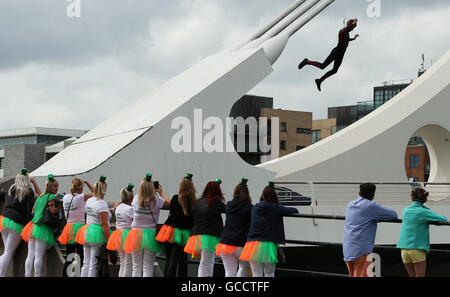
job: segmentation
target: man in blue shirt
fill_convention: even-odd
[[[348,268],[350,277],[367,277],[367,268],[372,263],[368,259],[369,254],[371,254],[374,246],[377,227],[377,221],[382,220],[392,220],[397,219],[397,214],[394,210],[386,208],[372,201],[375,195],[376,186],[371,183],[360,184],[360,189],[359,198],[350,202],[347,209],[344,232],[343,247],[344,260]]]

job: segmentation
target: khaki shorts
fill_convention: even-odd
[[[401,251],[401,255],[402,259],[405,264],[412,263],[417,263],[421,262],[426,261],[426,253],[424,250],[410,249],[402,249]]]

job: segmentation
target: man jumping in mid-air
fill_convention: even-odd
[[[311,65],[319,68],[324,69],[334,61],[334,65],[333,69],[326,73],[323,77],[315,80],[318,90],[321,91],[321,85],[324,80],[333,75],[337,73],[340,66],[342,62],[349,43],[351,41],[356,40],[359,36],[357,33],[354,38],[350,38],[350,32],[354,30],[357,25],[358,19],[352,19],[346,22],[346,26],[340,30],[339,35],[339,40],[338,45],[334,48],[330,54],[323,63],[312,61],[305,59],[298,65],[298,68],[301,69],[306,65]]]

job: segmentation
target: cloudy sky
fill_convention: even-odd
[[[81,0],[81,18],[70,18],[67,14],[68,0],[0,0],[0,130],[35,126],[77,129],[91,129],[117,110],[153,91],[166,81],[206,57],[247,38],[294,1],[290,0]],[[291,38],[283,54],[274,66],[274,72],[253,90],[251,94],[274,97],[275,108],[312,111],[314,119],[326,118],[328,106],[351,105],[359,101],[372,100],[372,86],[380,85],[383,81],[414,78],[421,62],[421,53],[425,54],[427,68],[450,49],[450,4],[449,0],[370,0],[381,2],[380,17],[368,17],[369,0],[338,0]],[[321,94],[315,89],[314,79],[324,75],[323,71],[313,68],[306,68],[299,73],[297,63],[305,57],[322,62],[337,42],[337,35],[344,18],[359,17],[359,25],[355,32],[361,37],[350,45],[339,73],[325,82]]]

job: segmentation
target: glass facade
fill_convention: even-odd
[[[311,129],[301,128],[297,128],[297,133],[302,134],[312,134],[312,133]]]
[[[0,138],[0,149],[4,149],[5,145],[29,144],[33,144],[50,145],[55,144],[59,142],[67,139],[71,137],[66,136],[62,136],[40,135],[28,135],[30,136],[26,136],[10,137]]]
[[[319,130],[315,130],[313,131],[312,132],[312,142],[313,144],[321,140],[321,131]]]
[[[412,168],[419,168],[419,155],[410,155],[409,160],[409,167]]]

